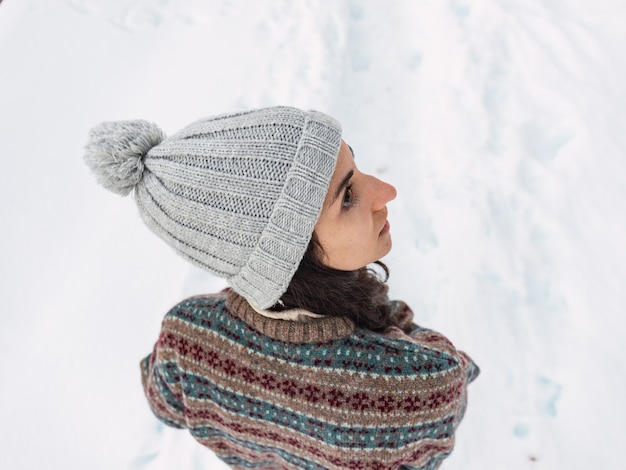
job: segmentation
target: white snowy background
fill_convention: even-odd
[[[388,258],[392,295],[409,301],[422,325],[442,331],[479,363],[483,372],[470,388],[469,407],[444,470],[623,469],[626,416],[626,248],[626,1],[622,0],[256,0],[4,0],[0,8],[0,469],[77,469],[180,470],[224,468],[220,462],[185,433],[160,426],[143,399],[138,363],[151,350],[166,310],[187,295],[217,290],[224,283],[191,267],[143,226],[131,198],[123,199],[100,188],[81,161],[88,128],[102,120],[140,118],[154,121],[170,134],[201,116],[280,103],[325,111],[340,120],[361,168],[396,185],[399,197],[389,206],[394,248]]]

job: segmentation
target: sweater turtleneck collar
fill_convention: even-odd
[[[294,343],[303,343],[326,342],[341,338],[352,334],[355,329],[354,323],[349,318],[328,316],[311,317],[305,322],[272,318],[259,313],[240,295],[231,290],[227,294],[226,306],[233,315],[239,318],[261,333],[273,339]]]

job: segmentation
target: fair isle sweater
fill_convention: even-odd
[[[478,374],[478,368],[467,355],[459,351],[442,335],[414,324],[412,311],[402,302],[393,302],[395,326],[378,333],[356,327],[349,319],[334,317],[310,318],[303,322],[269,318],[252,309],[245,299],[230,291],[212,295],[193,297],[178,304],[165,316],[161,333],[152,353],[141,362],[143,387],[151,408],[157,417],[170,426],[188,429],[196,439],[234,469],[436,469],[453,449],[455,432],[466,408],[466,387]]]

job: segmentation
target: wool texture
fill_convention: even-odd
[[[141,217],[151,230],[192,263],[228,281],[231,286],[254,305],[262,309],[272,307],[286,290],[308,246],[333,174],[341,142],[341,125],[331,117],[316,111],[305,111],[288,107],[274,107],[203,118],[168,138],[155,124],[140,120],[106,122],[93,127],[86,146],[85,161],[105,188],[122,195],[134,193]]]
[[[196,439],[234,469],[361,469],[374,470],[397,469],[436,469],[453,449],[455,432],[466,408],[467,386],[479,374],[479,369],[465,353],[459,351],[441,334],[414,324],[412,311],[404,302],[392,301],[394,326],[380,333],[358,328],[349,319],[338,317],[311,318],[307,323],[269,318],[256,312],[243,297],[230,290],[218,294],[194,297],[178,304],[165,317],[159,339],[152,353],[141,362],[143,386],[151,408],[157,417],[170,426],[188,429]]]

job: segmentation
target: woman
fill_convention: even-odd
[[[166,315],[153,353],[141,362],[143,385],[152,411],[167,425],[185,429],[233,468],[299,469],[356,469],[437,468],[453,448],[455,431],[465,411],[467,385],[479,374],[476,365],[439,333],[415,325],[408,305],[387,299],[387,286],[368,265],[375,263],[388,275],[387,268],[378,260],[392,249],[386,204],[396,196],[394,187],[358,170],[351,149],[342,141],[340,124],[323,113],[276,107],[207,118],[196,122],[168,138],[154,125],[141,120],[103,123],[92,130],[84,159],[105,187],[126,196],[133,191],[142,217],[152,230],[188,260],[227,280],[231,288],[216,294],[193,297],[178,304]]]

